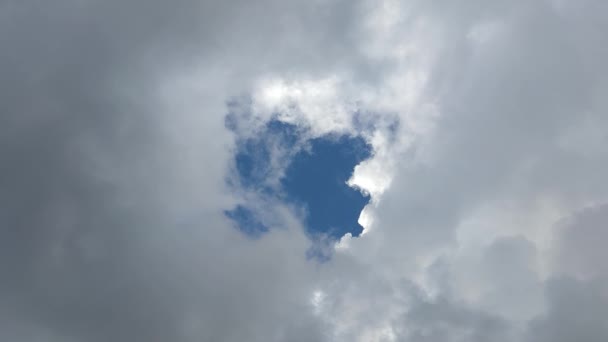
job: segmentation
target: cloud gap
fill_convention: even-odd
[[[269,120],[255,132],[244,130],[245,126],[255,127],[255,118],[246,111],[238,113],[234,109],[239,106],[234,102],[228,105],[232,111],[226,116],[226,127],[235,133],[237,137],[232,176],[228,180],[229,185],[246,194],[248,198],[231,210],[225,211],[225,215],[236,223],[240,231],[253,238],[257,238],[270,229],[259,220],[261,216],[272,216],[273,207],[272,203],[284,204],[293,209],[295,215],[299,216],[308,236],[314,241],[336,241],[349,232],[353,237],[360,235],[363,229],[358,222],[361,211],[370,199],[369,195],[346,184],[351,177],[356,165],[372,156],[372,147],[363,137],[343,134],[328,134],[318,137],[311,137],[307,128],[283,122],[275,118]],[[260,201],[268,204],[260,207]]]

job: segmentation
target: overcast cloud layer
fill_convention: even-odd
[[[570,342],[608,342],[608,65],[608,2],[601,0],[428,1],[424,0],[200,1],[0,0],[0,340],[16,342],[239,341]],[[325,263],[304,257],[312,245],[296,208],[232,184],[236,142],[253,135],[273,118],[303,128],[302,142],[328,134],[361,135],[374,147],[373,157],[357,166],[349,183],[373,196],[360,218],[365,233],[322,246],[331,257]],[[260,239],[251,239],[240,233],[223,213],[238,203],[253,203],[275,225]],[[273,177],[279,180],[290,158],[278,145],[274,150]],[[239,128],[225,128],[226,114],[240,110]]]

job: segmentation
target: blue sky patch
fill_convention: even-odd
[[[369,198],[346,184],[356,165],[371,155],[371,149],[361,137],[325,137],[312,140],[310,150],[302,150],[296,155],[287,169],[285,176],[281,182],[284,193],[288,201],[293,201],[305,207],[306,211],[305,223],[309,233],[323,233],[335,238],[339,238],[347,233],[357,236],[361,233],[362,228],[357,222],[361,211],[368,202]]]
[[[296,126],[275,120],[271,120],[260,133],[248,138],[238,140],[234,161],[236,178],[232,183],[266,198],[272,198],[304,209],[303,222],[309,235],[314,236],[325,236],[336,240],[347,233],[358,236],[363,229],[357,222],[361,211],[368,202],[369,198],[346,184],[357,164],[371,156],[371,148],[362,137],[332,135],[305,141],[302,135],[304,131]],[[269,230],[258,221],[254,211],[239,204],[235,209],[225,212],[226,216],[235,221],[242,232],[248,235],[256,236]],[[276,178],[276,182],[271,181]]]

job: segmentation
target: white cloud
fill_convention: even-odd
[[[280,120],[289,123],[300,125],[310,126],[313,136],[319,136],[334,132],[345,133],[352,131],[352,113],[356,110],[356,106],[349,101],[340,91],[340,80],[335,76],[329,76],[318,80],[298,79],[292,81],[279,78],[261,80],[254,89],[253,100],[253,110],[262,117],[269,118],[276,114]]]

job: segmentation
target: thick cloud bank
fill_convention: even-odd
[[[199,1],[0,0],[0,340],[17,342],[246,341],[552,342],[608,340],[608,274],[606,244],[608,228],[608,41],[607,2],[592,0],[439,1],[428,0]],[[307,207],[280,193],[292,165],[326,137],[358,137],[371,147],[369,157],[341,176],[351,189],[371,196],[358,218],[363,234],[311,234],[307,211],[328,198],[311,196]],[[264,140],[263,130],[274,122],[299,132],[293,141],[264,141],[264,174],[238,180],[239,167],[247,169],[247,157],[239,154],[244,142]],[[321,261],[309,257],[311,250],[326,257]]]

